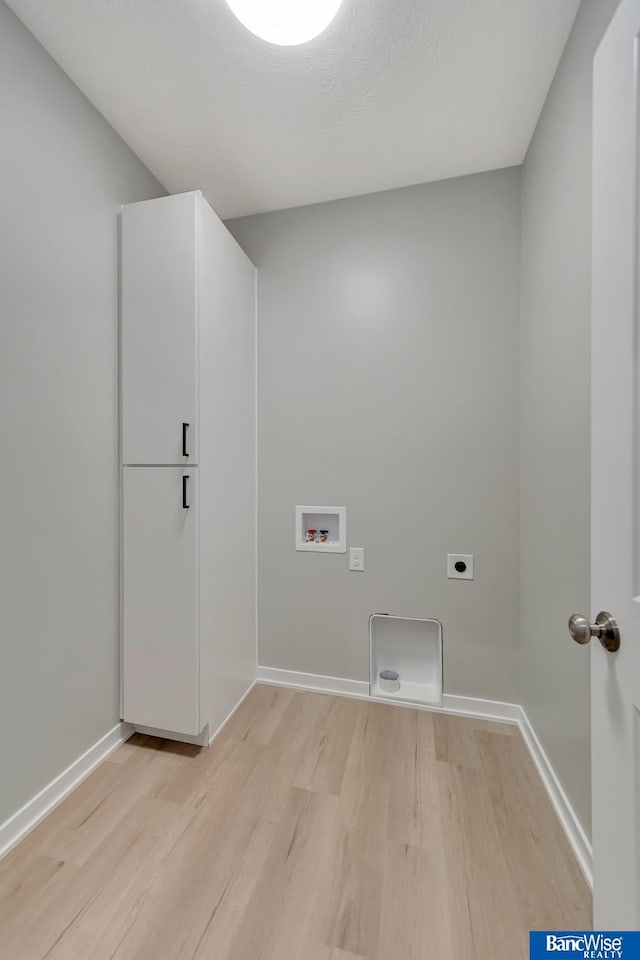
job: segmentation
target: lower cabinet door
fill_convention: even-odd
[[[123,486],[123,657],[124,719],[131,723],[189,735],[200,733],[199,711],[198,550],[198,468],[156,467],[124,467]]]

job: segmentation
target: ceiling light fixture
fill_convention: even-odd
[[[334,19],[343,0],[226,0],[229,7],[244,26],[255,35],[268,42],[276,45],[291,46],[305,43],[322,33]]]

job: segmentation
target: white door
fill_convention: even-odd
[[[121,348],[122,404],[122,463],[127,464],[197,464],[197,377],[196,214],[198,195],[191,193],[124,206],[122,213],[122,325]]]
[[[596,929],[640,930],[640,406],[638,283],[638,185],[639,179],[638,146],[640,0],[623,0],[594,60],[594,140],[592,409],[592,613],[609,612],[618,621],[621,643],[618,652],[608,652],[596,638],[591,642],[592,694],[594,924]]]
[[[198,470],[169,467],[125,467],[123,473],[123,664],[124,720],[135,724],[184,734],[197,735],[200,731],[199,684],[198,564],[197,557]]]

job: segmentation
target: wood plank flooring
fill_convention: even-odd
[[[387,705],[257,685],[209,750],[137,735],[120,748],[0,863],[0,960],[429,960],[526,960],[529,929],[579,929],[591,926],[591,898],[517,728]]]

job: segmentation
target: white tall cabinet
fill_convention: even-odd
[[[141,728],[204,742],[222,723],[253,682],[256,668],[255,538],[255,268],[198,191],[129,205],[122,210],[121,442],[122,464],[122,575],[123,719]]]

